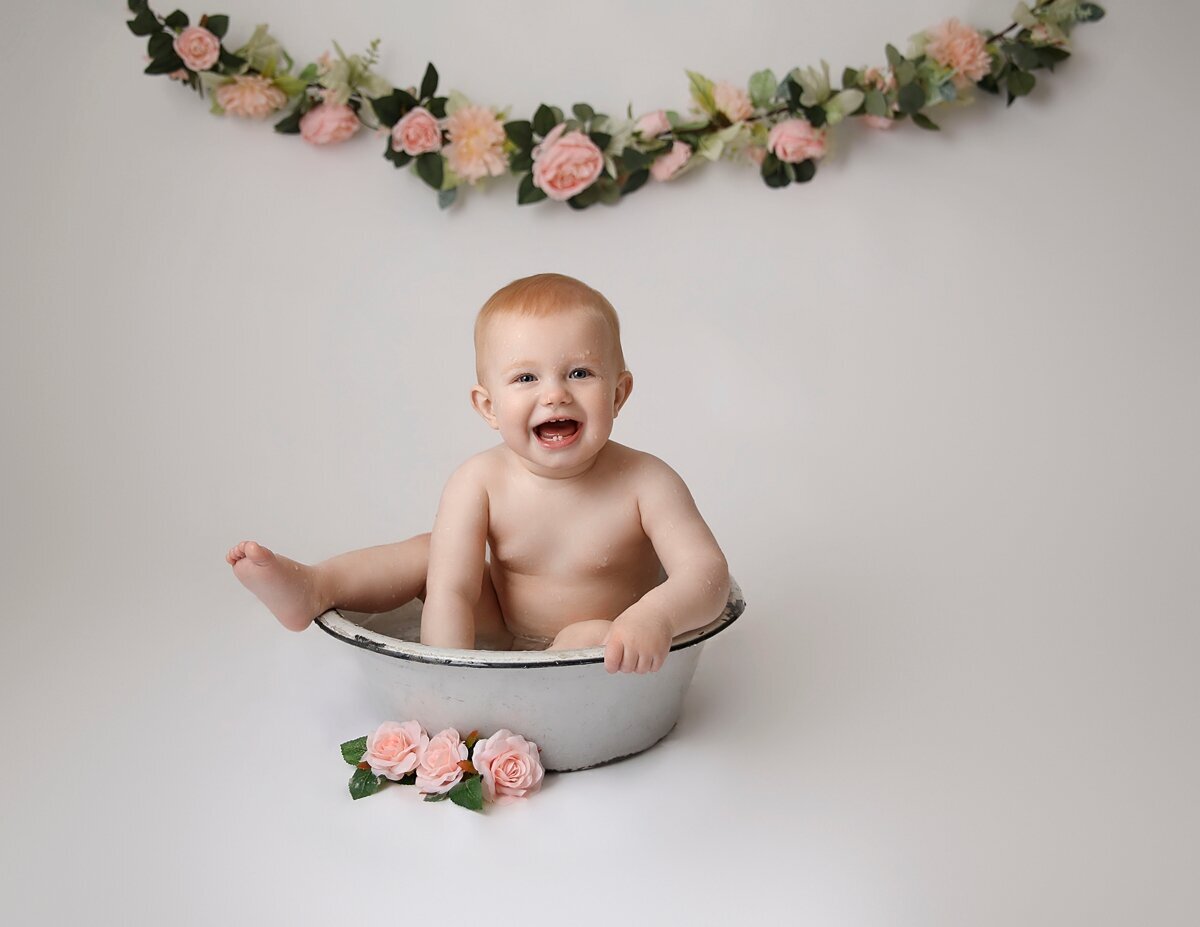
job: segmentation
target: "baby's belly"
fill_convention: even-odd
[[[492,580],[506,625],[517,637],[552,638],[567,625],[589,619],[614,619],[662,580],[661,569],[656,561],[625,572],[566,579],[560,576],[534,575],[506,571],[493,563],[491,567]]]

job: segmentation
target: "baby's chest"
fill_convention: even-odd
[[[653,549],[642,528],[636,500],[632,495],[609,495],[589,498],[561,494],[537,498],[515,495],[491,502],[489,537],[493,560],[508,571],[532,575],[595,576],[626,570],[653,554]]]

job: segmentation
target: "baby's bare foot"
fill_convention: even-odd
[[[322,610],[314,588],[311,568],[276,554],[253,541],[243,541],[228,551],[226,559],[243,585],[256,595],[285,627],[294,631],[303,631]]]

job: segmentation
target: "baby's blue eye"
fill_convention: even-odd
[[[569,372],[569,378],[580,379],[590,376],[590,371],[582,368],[576,368]]]
[[[522,374],[515,377],[515,382],[526,383],[533,382],[535,379],[534,375],[530,374]]]

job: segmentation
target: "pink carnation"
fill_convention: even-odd
[[[468,748],[461,741],[459,733],[452,728],[442,731],[430,739],[417,767],[416,784],[421,794],[437,794],[447,792],[463,778],[463,770],[459,763],[468,759]]]
[[[236,77],[231,83],[223,84],[216,89],[214,95],[217,103],[229,114],[247,118],[261,118],[284,106],[287,100],[286,94],[270,80],[260,75],[244,75]]]
[[[730,83],[721,81],[715,84],[713,92],[715,102],[718,109],[732,122],[738,122],[748,119],[753,113],[752,103],[747,92],[743,89]]]
[[[562,201],[566,200],[592,185],[604,170],[604,156],[599,147],[586,135],[580,131],[565,132],[565,123],[560,123],[551,130],[533,150],[533,184],[544,191],[551,199]]]
[[[475,744],[471,762],[481,775],[484,798],[499,804],[509,803],[537,792],[541,786],[544,772],[539,755],[538,747],[521,736],[506,729],[501,729],[490,737]]]
[[[392,129],[392,148],[413,156],[440,151],[442,146],[442,138],[441,129],[436,118],[428,109],[419,106],[412,109],[401,118]]]
[[[186,67],[194,71],[201,71],[209,69],[218,61],[220,53],[220,41],[212,32],[200,26],[188,26],[175,39],[173,45],[175,51],[183,61]]]
[[[460,177],[472,184],[486,176],[498,176],[504,173],[507,167],[507,157],[503,151],[506,136],[502,123],[490,109],[480,106],[464,106],[445,119],[445,126],[450,140],[444,153],[451,169]]]
[[[366,751],[362,761],[367,762],[374,773],[392,780],[399,780],[417,767],[429,741],[428,735],[416,720],[402,723],[384,722],[367,738]]]
[[[955,83],[960,86],[980,80],[990,72],[992,64],[983,35],[955,18],[952,18],[926,32],[925,53],[939,64],[952,69],[956,72]]]
[[[639,118],[635,124],[635,131],[647,138],[657,137],[670,131],[671,125],[668,117],[665,111],[659,110],[645,114]]]
[[[686,143],[675,141],[670,151],[658,157],[651,166],[650,171],[653,178],[658,181],[665,181],[673,179],[689,160],[692,153],[692,147]]]
[[[797,163],[810,159],[818,159],[825,154],[825,139],[824,132],[815,128],[806,120],[793,118],[779,122],[768,132],[767,149],[781,161],[792,163]]]
[[[353,109],[347,104],[335,105],[323,102],[308,111],[300,120],[300,134],[308,142],[318,145],[341,143],[356,133],[361,125]]]

